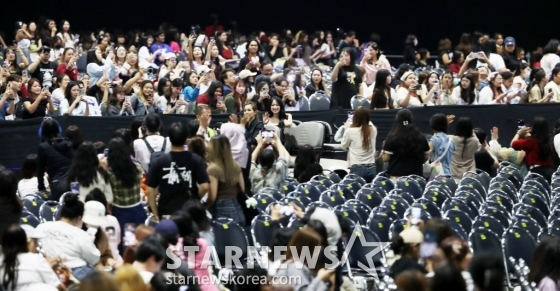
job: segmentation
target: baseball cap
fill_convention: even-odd
[[[249,71],[251,70],[245,70],[247,69],[243,70],[239,73],[239,79],[244,79],[250,76],[254,76],[258,73],[254,72]]]
[[[422,243],[424,238],[422,232],[416,228],[412,227],[407,229],[406,229],[399,233],[399,236],[404,240],[402,241],[406,244],[415,244]]]
[[[39,230],[38,230],[32,226],[27,224],[21,224],[20,227],[25,231],[27,238],[33,238],[38,239],[46,237],[46,234],[43,232]]]
[[[101,226],[105,225],[106,221],[105,214],[106,214],[106,210],[103,204],[97,201],[89,201],[85,203],[84,208],[83,222],[89,225],[94,226]]]
[[[205,65],[202,65],[198,67],[196,71],[198,75],[204,74],[210,71],[210,68],[209,67]]]
[[[154,231],[159,234],[165,237],[171,236],[172,237],[178,237],[179,235],[179,231],[177,225],[172,220],[166,219],[165,220],[161,220],[159,224],[155,227]]]
[[[176,58],[176,55],[174,54],[175,53],[169,52],[165,54],[164,57],[166,60],[173,58]]]
[[[39,49],[39,53],[40,51],[41,53],[46,51],[50,52],[51,50],[52,49],[48,46],[43,46]]]
[[[515,39],[513,37],[509,36],[507,37],[506,37],[504,42],[506,46],[507,45],[515,45],[516,43]]]

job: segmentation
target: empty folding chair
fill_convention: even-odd
[[[421,188],[423,192],[427,184],[427,182],[425,178],[417,175],[409,175],[408,177],[407,175],[407,180],[410,179],[415,180]]]
[[[279,191],[273,188],[263,188],[257,193],[260,194],[265,194],[273,197],[274,199],[279,200],[280,200],[286,196]]]
[[[280,192],[282,192],[284,195],[289,193],[295,190],[299,184],[297,181],[289,180],[284,180],[282,183],[282,188]]]
[[[314,180],[310,180],[307,184],[314,186],[319,190],[319,193],[321,193],[329,189],[328,188],[328,187],[323,184],[322,184],[318,181]]]
[[[371,213],[371,208],[369,207],[364,203],[358,200],[354,199],[352,200],[348,200],[344,205],[353,209],[354,209],[359,216],[360,218],[360,224],[362,225],[366,225],[369,215],[370,211]]]
[[[344,177],[343,181],[346,180],[351,180],[356,182],[362,186],[368,183],[361,177],[355,174],[351,173],[350,173]]]
[[[395,189],[399,189],[412,195],[414,199],[418,199],[418,198],[422,197],[422,192],[423,192],[422,188],[417,181],[411,178],[406,177],[400,179],[396,181]]]
[[[524,182],[530,181],[532,180],[536,181],[539,185],[541,185],[546,189],[547,193],[550,193],[551,192],[551,188],[547,180],[541,175],[537,173],[531,172],[529,172],[525,177]]]
[[[279,201],[283,201],[289,204],[292,202],[297,203],[295,204],[303,208],[304,209],[312,202],[308,197],[298,193],[293,192],[291,192],[296,194],[293,196],[289,196]]]
[[[445,184],[441,181],[437,180],[432,180],[426,184],[426,187],[424,188],[424,192],[428,190],[429,189],[433,189],[440,192],[445,192],[448,196],[452,196],[456,191],[455,190],[453,191]]]
[[[488,189],[491,179],[490,175],[485,171],[478,169],[476,169],[477,177],[478,180]]]
[[[394,184],[389,178],[382,176],[376,176],[372,182],[373,185],[378,186],[384,189],[387,193],[392,190],[394,189]]]
[[[330,206],[330,205],[322,201],[314,201],[309,204],[305,210],[306,213],[308,213],[312,211],[316,208],[323,208],[331,210],[334,208]]]
[[[509,262],[509,258],[513,258],[517,261],[520,259],[522,259],[529,264],[531,263],[536,246],[536,241],[530,233],[524,229],[517,227],[511,227],[504,233],[502,242],[505,256]],[[510,263],[508,267],[511,268],[511,264]],[[508,271],[513,271],[509,268]]]
[[[427,223],[430,219],[431,221],[432,217],[429,212],[428,213],[425,209],[421,208],[420,217],[420,219],[424,221],[424,223]],[[410,207],[405,213],[404,217],[408,217],[407,218],[411,216],[412,208],[414,207]],[[426,205],[422,205],[423,208]]]
[[[374,213],[368,220],[367,225],[369,229],[377,235],[382,242],[386,242],[389,241],[389,229],[394,220],[390,218],[390,216],[385,213]]]
[[[550,211],[546,203],[540,195],[528,193],[522,196],[520,200],[521,203],[535,207],[540,210],[541,213],[546,217],[550,216]]]
[[[355,228],[347,237],[346,245],[348,245],[350,238],[355,238],[351,246],[344,251],[348,256],[347,264],[349,267],[350,276],[353,277],[359,276],[370,277],[371,272],[376,272],[384,267],[384,255],[383,250],[379,251],[372,257],[372,255],[380,245],[373,245],[370,243],[379,243],[387,241],[379,237],[373,232],[366,228]],[[365,265],[366,266],[375,268],[368,270],[364,270]],[[373,262],[374,266],[371,266],[370,262]],[[364,238],[365,243],[361,242]]]
[[[461,201],[468,206],[472,214],[476,217],[479,215],[479,208],[481,204],[478,200],[476,200],[475,196],[465,192],[460,192],[454,197],[453,198],[457,200]]]
[[[271,217],[267,215],[257,215],[251,223],[251,233],[255,247],[260,248],[264,246],[269,246],[274,236],[275,229],[281,226],[276,222],[272,221]]]
[[[342,193],[339,192],[331,189],[322,193],[320,197],[320,201],[325,203],[331,207],[336,207],[336,206],[344,204],[346,200]]]
[[[481,215],[477,217],[473,223],[473,229],[480,228],[486,228],[492,231],[498,235],[500,236],[504,233],[505,229],[505,228],[499,220],[491,216],[487,215]]]
[[[432,191],[434,190],[430,188],[424,192],[423,197],[424,198],[434,203],[440,208],[441,208],[446,199],[451,198],[445,194],[445,192]]]
[[[361,188],[356,195],[356,199],[362,202],[368,206],[368,207],[372,208],[376,207],[380,205],[382,201],[384,196],[383,196],[373,189],[369,188]],[[383,192],[385,191],[380,188],[378,189],[382,190]]]
[[[327,94],[315,92],[317,93],[310,96],[309,99],[309,103],[310,109],[311,111],[328,110],[330,109],[330,99]]]
[[[520,190],[523,190],[525,187],[529,187],[533,188],[538,189],[539,193],[540,194],[544,194],[542,195],[546,200],[548,204],[550,201],[550,191],[542,184],[537,180],[525,180]]]
[[[37,227],[40,223],[39,219],[34,215],[30,212],[26,211],[23,211],[21,216],[20,217],[20,224],[26,224],[30,225],[34,227]]]
[[[315,175],[310,179],[310,183],[312,181],[316,181],[328,188],[334,184],[335,184],[328,176],[322,175]],[[339,177],[335,174],[338,178],[340,181],[340,177]],[[336,183],[338,183],[337,181]]]
[[[501,241],[501,235],[499,235],[487,228],[476,228],[472,230],[469,236],[469,241],[474,253],[484,251],[499,254],[503,259],[503,255]]]
[[[425,211],[429,213],[432,218],[441,217],[442,217],[441,211],[439,206],[430,200],[429,200],[425,198],[420,198],[415,201],[415,203],[422,205],[422,207]]]
[[[517,227],[526,230],[532,236],[535,241],[538,241],[539,235],[541,233],[542,229],[534,219],[528,217],[517,215],[518,216],[514,217],[513,222],[511,227]]]
[[[303,183],[298,186],[295,191],[307,197],[312,201],[318,201],[321,193],[318,188],[308,183]]]
[[[452,193],[454,193],[458,186],[452,176],[448,175],[439,175],[434,178],[434,180],[440,181],[441,183],[445,185],[450,189]]]
[[[226,255],[228,252],[226,248],[236,247],[241,250],[241,254],[235,254],[240,257],[241,263],[248,257],[248,240],[244,229],[231,219],[227,218],[219,218],[212,221],[212,229],[216,238],[228,238],[226,239],[215,239],[215,249],[222,268],[235,269],[236,265],[228,265],[234,262],[226,262]]]
[[[483,198],[487,198],[487,191],[483,185],[476,179],[472,177],[465,177],[460,180],[459,185],[460,186],[467,186],[471,188],[473,188],[477,190],[479,194],[481,194]]]
[[[514,203],[510,198],[506,196],[501,193],[495,191],[488,195],[487,201],[493,201],[505,207],[509,213],[513,213],[512,212],[514,206]]]
[[[298,100],[299,108],[300,111],[309,111],[310,109],[309,103],[309,99],[305,96],[300,96],[300,99]]]
[[[444,201],[441,211],[445,213],[447,211],[453,209],[461,211],[467,214],[471,219],[471,220],[475,218],[475,216],[472,212],[470,208],[462,199],[458,198],[451,198]]]
[[[453,231],[453,234],[458,237],[464,240],[468,240],[468,234],[465,230],[461,224],[450,218],[445,218],[445,219]]]
[[[257,208],[261,211],[259,212],[264,213],[269,205],[277,201],[276,199],[275,199],[271,196],[264,194],[259,194],[253,197],[257,202]]]
[[[444,217],[448,219],[456,222],[462,226],[465,231],[465,232],[470,233],[472,229],[472,221],[470,217],[465,213],[459,210],[452,209],[445,212]]]
[[[393,241],[392,240],[392,237],[399,234],[401,232],[407,227],[408,220],[404,219],[399,219],[401,220],[396,220],[390,225],[389,230],[389,240]]]
[[[480,213],[480,215],[486,215],[491,216],[498,220],[502,225],[504,228],[508,228],[510,224],[510,217],[508,213],[506,212],[505,208],[499,208],[497,207],[501,205],[496,205],[488,206],[492,203],[488,202],[481,206]]]
[[[352,110],[356,110],[359,106],[360,107],[370,108],[370,103],[368,99],[363,97],[359,95],[356,95],[352,97],[350,102]]]
[[[403,199],[399,200],[388,197],[387,197],[383,200],[382,205],[383,205],[390,209],[391,211],[396,213],[398,217],[403,217],[406,211],[410,206],[406,201],[402,200]]]
[[[541,211],[537,208],[527,204],[519,204],[520,206],[517,210],[515,214],[520,214],[534,219],[541,227],[542,228],[546,228],[548,223],[547,219]]]
[[[409,204],[413,204],[416,199],[411,194],[400,189],[393,189],[388,193],[387,197],[390,197],[395,196],[393,197],[398,197],[398,199],[402,199],[406,201]]]
[[[352,221],[354,225],[358,224],[362,225],[360,216],[357,212],[357,211],[350,207],[345,205],[339,205],[334,208],[334,212],[338,215],[340,215]],[[367,221],[363,223],[365,224]]]
[[[41,205],[39,212],[39,219],[41,222],[56,221],[56,214],[60,208],[60,204],[58,202],[54,201],[47,201]]]
[[[39,217],[40,209],[44,202],[45,201],[38,197],[33,196],[35,197],[30,197],[30,199],[23,199],[23,206],[31,213],[36,217]]]
[[[341,183],[333,185],[329,188],[330,190],[337,191],[342,195],[343,195],[346,200],[348,200],[355,199],[355,195],[353,191],[350,189],[348,185],[344,184]]]

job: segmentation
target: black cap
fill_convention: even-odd
[[[48,46],[42,46],[39,50],[39,52],[43,52],[46,51],[50,52],[51,50],[52,49]]]

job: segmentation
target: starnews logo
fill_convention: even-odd
[[[276,246],[271,249],[264,246],[259,249],[249,245],[246,255],[246,262],[242,259],[244,251],[239,246],[225,246],[223,264],[220,261],[217,250],[214,246],[207,247],[203,257],[200,268],[205,269],[211,266],[218,269],[226,268],[239,270],[244,269],[252,269],[257,265],[264,269],[274,268],[280,270],[294,267],[300,269],[306,266],[310,269],[316,269],[320,260],[321,250],[323,248],[324,268],[329,269],[335,269],[340,266],[344,266],[349,263],[351,252],[357,240],[361,243],[355,247],[361,247],[370,251],[364,256],[367,264],[363,263],[364,258],[351,258],[356,265],[350,267],[356,267],[378,279],[375,263],[373,258],[391,244],[390,242],[368,242],[364,234],[360,225],[356,225],[354,230],[345,247],[342,256],[337,256],[337,246],[329,246],[325,248],[318,246],[304,246],[298,251],[295,246],[291,246],[290,250],[294,264],[290,264],[286,263],[286,256],[287,246]],[[183,262],[176,252],[175,248],[171,247],[166,250],[167,256],[174,262],[166,265],[168,269],[176,269],[180,267]],[[184,258],[193,258],[201,249],[197,246],[183,246]],[[277,262],[270,262],[268,258],[270,252]],[[194,262],[188,259],[189,268],[194,268]],[[285,262],[279,265],[277,261]]]

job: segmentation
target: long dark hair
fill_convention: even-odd
[[[273,96],[271,99],[270,106],[266,109],[270,117],[272,117],[274,114],[271,109],[271,105],[275,100],[280,107],[280,111],[278,113],[278,117],[281,122],[283,120],[287,118],[284,106],[284,104],[280,98],[276,96]]]
[[[209,107],[213,109],[215,109],[217,104],[217,100],[215,97],[215,91],[216,93],[217,89],[221,89],[222,91],[222,97],[223,95],[223,85],[221,82],[217,81],[213,81],[210,85],[206,93],[208,95],[209,99]]]
[[[107,159],[108,165],[111,169],[111,171],[124,187],[134,187],[137,181],[138,177],[138,169],[130,157],[130,149],[122,138],[117,137],[110,140]]]
[[[471,104],[475,101],[476,96],[475,91],[475,81],[473,75],[469,73],[468,73],[461,78],[462,79],[464,78],[470,81],[470,84],[468,89],[464,89],[461,85],[460,90],[460,96],[462,100],[470,105]]]
[[[53,139],[59,138],[62,131],[62,130],[59,124],[56,120],[51,118],[46,118],[42,123],[39,131],[39,135],[41,139],[41,141],[50,141]]]
[[[28,252],[27,245],[27,238],[24,230],[19,225],[13,224],[6,229],[3,234],[1,243],[2,249],[2,254],[4,258],[2,266],[3,271],[2,286],[5,290],[15,290],[18,279],[17,266],[19,264],[18,259],[18,254]]]
[[[391,77],[391,71],[384,69],[382,69],[377,72],[375,82],[373,96],[377,97],[381,94],[387,98],[387,104],[390,109],[394,109],[391,93],[391,89],[390,84],[387,84],[387,77]],[[377,104],[372,99],[371,105],[371,109],[375,109]]]
[[[72,81],[67,84],[64,94],[65,97],[68,101],[69,105],[71,105],[73,101],[72,94],[71,92],[73,87],[78,86],[79,88],[79,85],[77,81]]]
[[[64,136],[69,139],[72,143],[73,149],[76,150],[80,144],[84,143],[84,139],[82,134],[78,126],[76,125],[71,125],[64,131]]]
[[[171,219],[177,226],[179,230],[179,234],[183,239],[183,246],[198,246],[197,241],[199,237],[199,231],[198,226],[195,222],[191,217],[189,213],[185,211],[176,211],[171,217]]]
[[[76,181],[80,183],[80,186],[88,187],[98,181],[97,173],[100,172],[107,182],[108,177],[107,173],[100,167],[99,162],[95,148],[91,142],[87,141],[78,146],[74,154],[74,158],[68,174],[68,182]]]
[[[539,149],[538,153],[540,160],[545,160],[551,157],[552,150],[550,144],[550,132],[548,122],[545,118],[538,116],[533,121],[531,128],[531,138],[534,138],[538,140]]]
[[[542,96],[544,95],[544,88],[540,88],[540,84],[544,77],[545,79],[546,75],[547,74],[543,71],[545,70],[539,70],[535,71],[535,68],[532,70],[536,72],[532,76],[528,91],[529,90],[531,89],[535,86],[537,86]]]
[[[360,106],[356,110],[353,119],[351,127],[361,128],[360,129],[362,137],[362,148],[365,150],[370,150],[372,146],[371,143],[371,137],[373,132],[369,125],[371,119],[370,114],[370,110],[365,107]]]
[[[464,153],[468,139],[473,135],[473,126],[471,121],[470,118],[466,117],[461,117],[457,123],[456,128],[456,136],[464,138],[463,139],[463,145],[462,158]]]
[[[560,239],[556,238],[547,238],[549,239],[542,240],[537,247],[533,256],[533,262],[532,262],[529,276],[529,280],[538,284],[543,278],[548,277],[556,283],[560,278],[560,263],[557,258],[560,254]]]
[[[316,155],[314,150],[312,146],[308,144],[306,144],[298,148],[299,149],[295,161],[294,172],[296,172],[303,173],[307,168],[316,163]],[[300,177],[294,177],[299,180]]]
[[[386,139],[386,143],[391,142],[397,150],[393,153],[397,155],[407,155],[412,154],[420,158],[424,158],[424,148],[418,145],[424,144],[426,140],[425,136],[417,129],[413,122],[413,116],[410,110],[406,109],[400,109],[397,114],[395,121]]]

